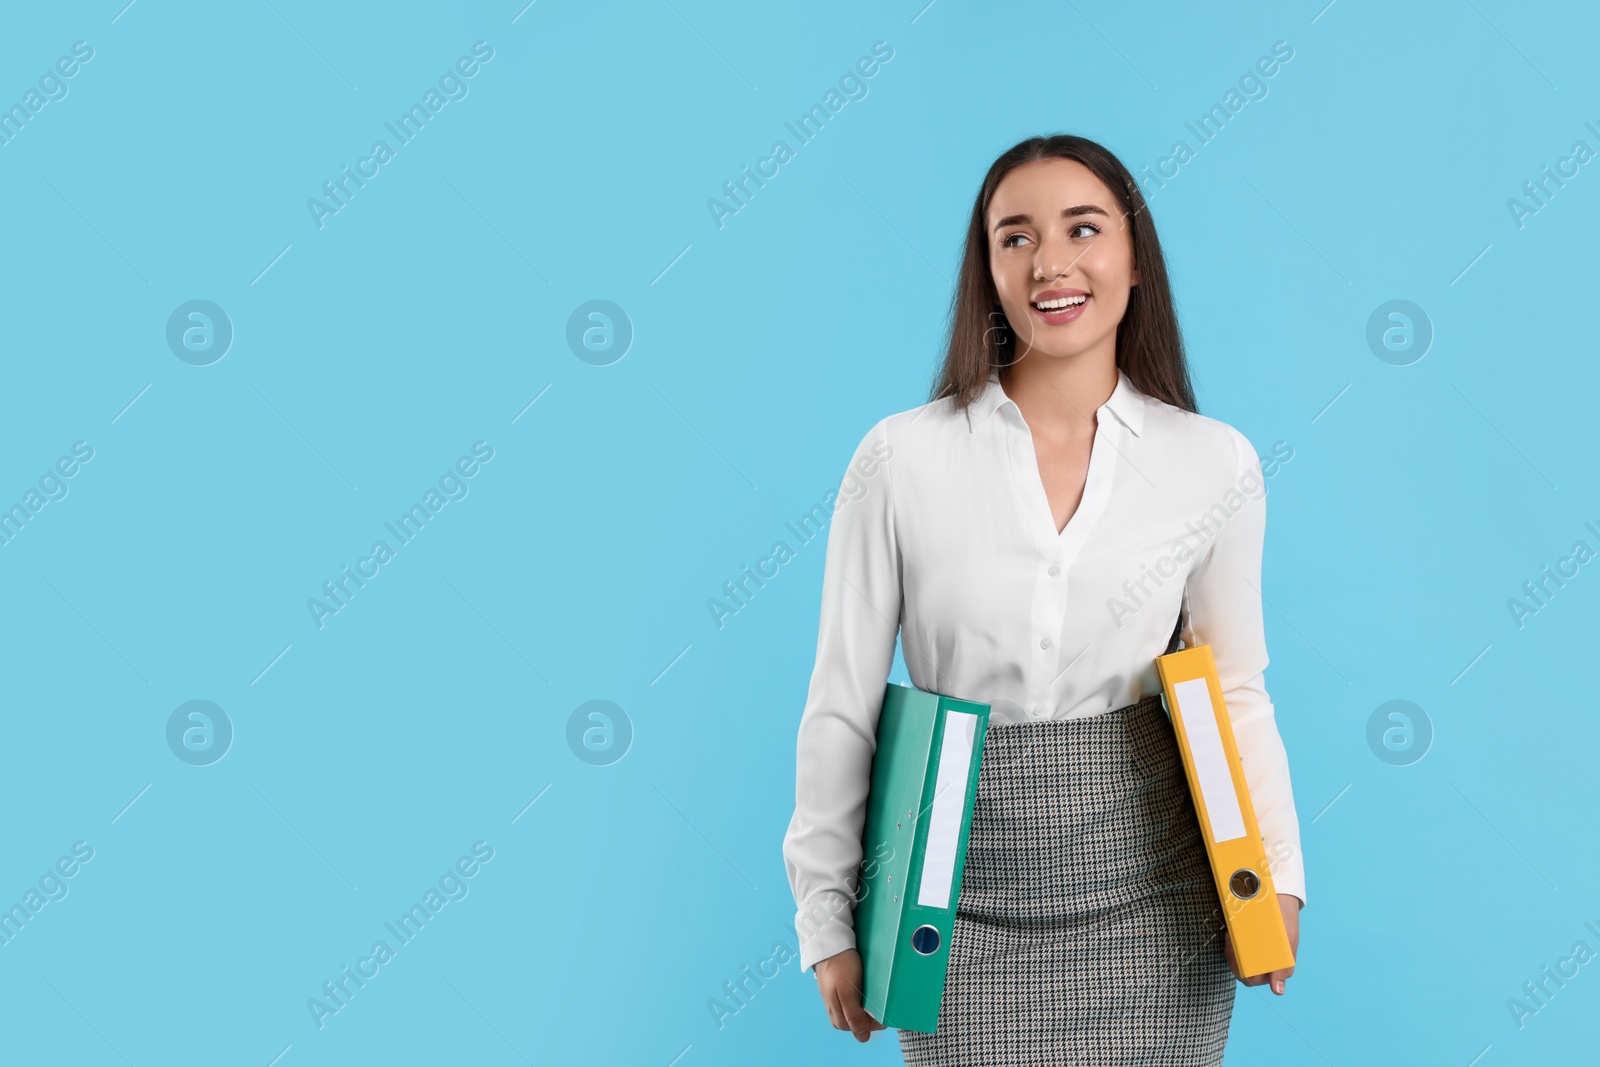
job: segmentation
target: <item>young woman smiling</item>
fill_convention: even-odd
[[[797,741],[797,806],[783,848],[797,906],[802,969],[813,967],[831,1023],[865,1041],[880,1025],[862,1010],[852,911],[877,717],[898,631],[913,685],[992,706],[937,1033],[899,1032],[907,1064],[1220,1064],[1238,975],[1172,728],[1163,710],[1154,658],[1182,644],[1211,645],[1291,943],[1296,948],[1305,881],[1287,759],[1264,683],[1266,653],[1260,588],[1266,493],[1255,451],[1235,428],[1197,413],[1160,246],[1142,195],[1123,164],[1100,145],[1076,136],[1024,140],[993,162],[972,211],[945,357],[930,403],[882,418],[860,443],[855,458],[893,449],[884,474],[832,522],[827,543],[818,652]],[[1291,968],[1247,980],[1283,993]],[[1173,561],[1161,576],[1144,564],[1161,556]],[[1144,593],[1129,613],[1125,582]]]

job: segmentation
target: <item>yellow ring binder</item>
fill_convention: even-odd
[[[1240,974],[1247,978],[1294,966],[1295,960],[1277,898],[1210,646],[1201,645],[1158,656],[1156,663],[1163,687],[1164,702],[1173,725]]]

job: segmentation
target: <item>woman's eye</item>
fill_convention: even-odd
[[[1098,226],[1087,222],[1082,222],[1071,226],[1068,232],[1070,238],[1076,239],[1099,235],[1102,231]],[[1003,248],[1017,248],[1020,241],[1028,239],[1026,233],[1018,232],[1005,236],[1000,243]]]

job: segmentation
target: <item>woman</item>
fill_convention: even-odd
[[[1022,141],[989,168],[971,216],[944,364],[928,404],[883,418],[859,444],[836,507],[826,553],[819,649],[797,743],[797,805],[783,848],[796,903],[802,969],[813,967],[830,1021],[865,1042],[880,1025],[863,1011],[852,915],[876,722],[898,632],[914,686],[992,706],[937,1033],[899,1032],[907,1064],[1023,1063],[1220,1064],[1238,976],[1172,728],[1162,708],[1155,658],[1182,643],[1211,645],[1291,943],[1296,949],[1305,882],[1287,760],[1264,684],[1265,649],[1260,582],[1266,491],[1255,450],[1236,429],[1197,414],[1160,247],[1142,195],[1124,166],[1099,144],[1073,136]],[[1282,994],[1293,967],[1244,981]]]

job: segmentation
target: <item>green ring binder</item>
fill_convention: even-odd
[[[879,716],[863,840],[863,855],[874,858],[863,865],[862,890],[855,914],[856,939],[864,970],[863,1007],[883,1026],[929,1033],[936,1029],[990,710],[989,706],[889,682]]]

